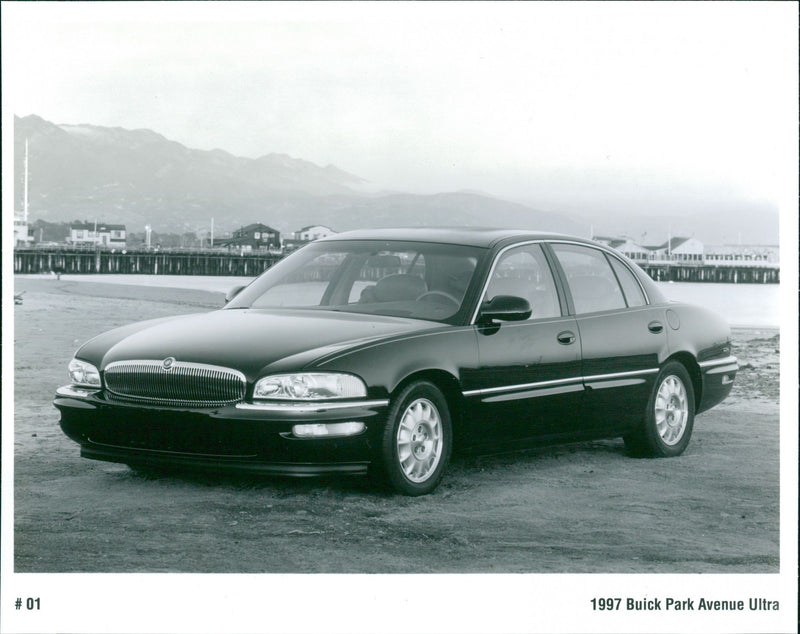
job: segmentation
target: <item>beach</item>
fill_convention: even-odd
[[[293,479],[141,474],[125,466],[81,459],[78,446],[61,433],[52,400],[56,387],[67,382],[66,365],[79,345],[103,331],[138,320],[210,310],[223,306],[225,290],[245,281],[227,278],[189,288],[164,285],[152,278],[144,285],[27,276],[15,278],[15,293],[22,293],[23,302],[14,309],[15,572],[464,573],[773,573],[779,571],[779,331],[772,327],[733,329],[734,352],[742,366],[730,397],[719,406],[697,417],[692,441],[684,456],[653,461],[629,457],[620,439],[580,443],[498,455],[454,458],[442,483],[432,495],[414,499],[394,495],[361,478]]]

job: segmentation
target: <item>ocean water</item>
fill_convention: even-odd
[[[724,317],[732,327],[763,327],[778,328],[781,324],[781,295],[782,285],[772,284],[725,284],[703,283],[680,283],[660,282],[656,284],[668,299],[700,305],[710,309]]]
[[[680,283],[660,282],[656,283],[668,299],[705,306],[724,317],[732,327],[778,328],[781,324],[781,291],[784,285],[764,284],[736,284]],[[225,293],[235,286],[249,283],[253,277],[156,275],[109,275],[62,275],[62,280],[135,285],[145,285],[213,291]],[[48,274],[35,275],[22,275],[17,277],[36,278],[53,278]],[[793,301],[796,306],[796,297],[787,302],[787,306]]]

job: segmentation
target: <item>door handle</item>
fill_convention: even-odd
[[[660,322],[656,321],[653,321],[648,324],[648,328],[650,332],[655,333],[659,333],[663,330],[663,326]]]
[[[574,333],[570,331],[563,331],[557,335],[557,339],[560,344],[564,345],[568,345],[573,343],[576,338]]]

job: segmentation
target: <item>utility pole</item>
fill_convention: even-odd
[[[668,255],[671,259],[671,224],[669,225],[668,234]]]
[[[29,162],[28,145],[28,140],[26,137],[25,144],[24,175],[24,193],[23,216],[24,223],[27,228],[28,218],[28,190],[29,186],[28,175]]]

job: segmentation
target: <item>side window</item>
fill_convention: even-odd
[[[551,272],[540,245],[535,244],[511,248],[503,254],[498,261],[487,289],[484,301],[490,300],[497,295],[511,295],[524,298],[530,303],[532,310],[531,319],[537,319],[560,316],[560,309],[557,294]]]
[[[554,243],[552,247],[566,275],[577,314],[589,313],[617,309],[626,307],[625,299],[619,284],[603,252],[597,249],[575,245]]]
[[[629,307],[642,306],[646,304],[645,297],[639,284],[629,269],[615,257],[609,255],[608,260],[610,261],[624,292],[625,298]]]

